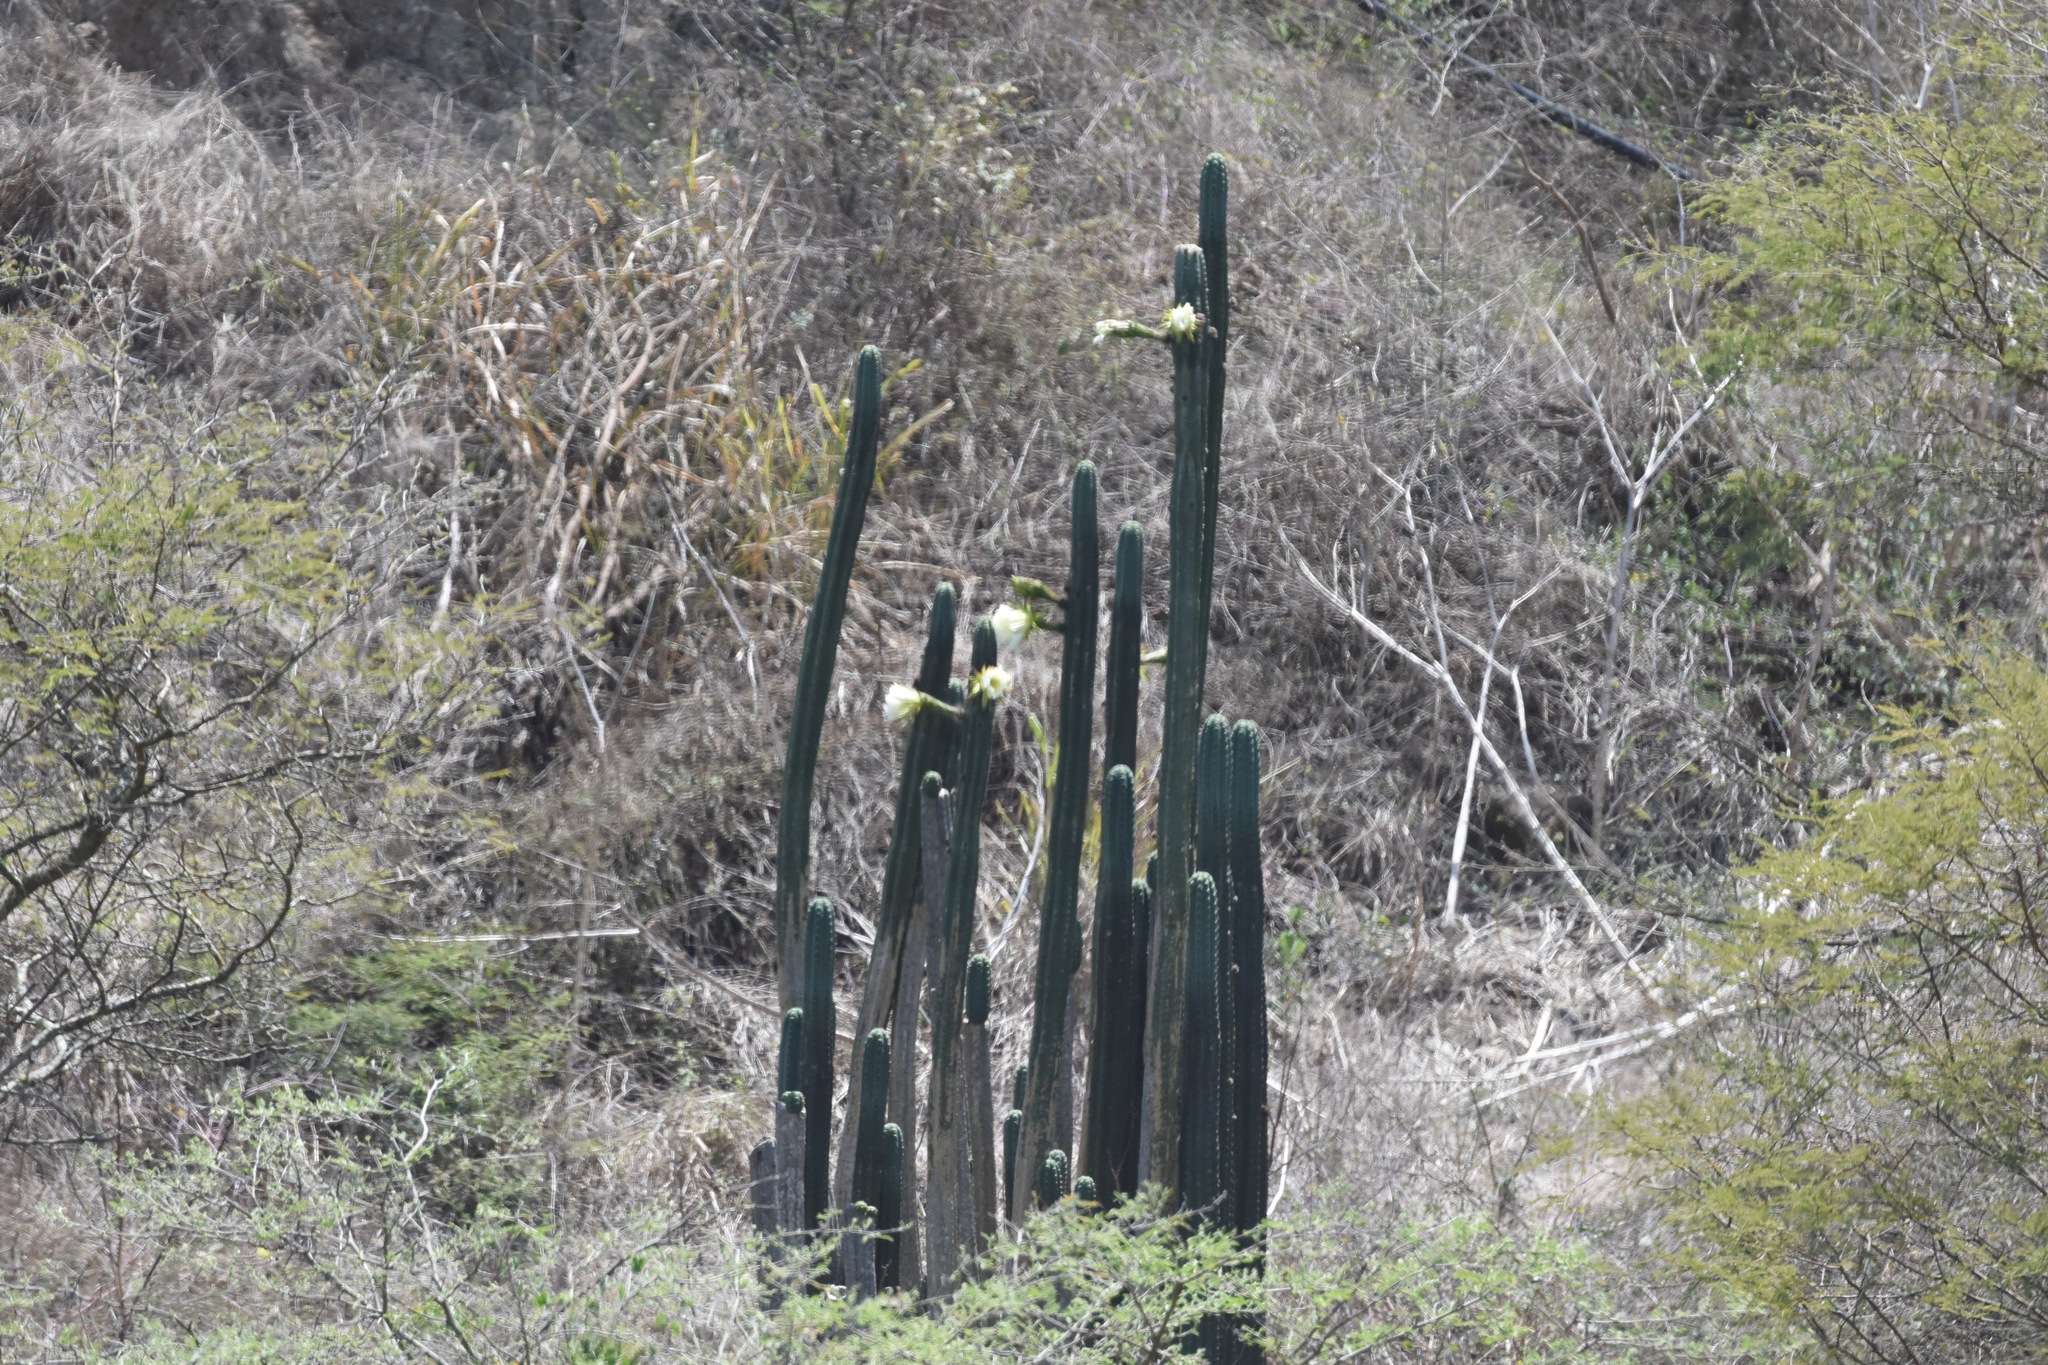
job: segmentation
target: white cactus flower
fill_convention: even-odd
[[[883,704],[884,715],[890,723],[899,724],[909,721],[920,710],[926,698],[914,687],[899,682],[890,684],[886,692]]]
[[[1094,325],[1095,333],[1093,344],[1099,346],[1110,336],[1118,333],[1130,325],[1127,319],[1105,319],[1097,321]]]
[[[1013,603],[1007,603],[993,611],[990,619],[995,631],[998,646],[1005,649],[1016,649],[1031,633],[1035,624],[1030,612],[1025,608]]]
[[[1164,328],[1171,338],[1182,340],[1194,340],[1198,335],[1198,323],[1196,311],[1191,304],[1184,303],[1171,308],[1166,314]]]
[[[1013,678],[1010,672],[998,665],[991,665],[976,672],[969,680],[968,691],[970,696],[991,705],[998,703],[1006,697],[1013,685]]]

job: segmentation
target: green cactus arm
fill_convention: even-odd
[[[1188,880],[1194,872],[1195,762],[1201,721],[1208,615],[1203,590],[1206,373],[1198,340],[1173,342],[1175,457],[1169,501],[1169,615],[1162,748],[1159,771],[1157,852],[1161,864],[1152,909],[1152,985],[1147,1032],[1143,1104],[1144,1181],[1160,1184],[1174,1196],[1181,1192],[1183,1029],[1188,943]],[[1201,309],[1206,276],[1200,248],[1182,245],[1175,258],[1175,300]]]
[[[807,1135],[805,1179],[805,1222],[813,1227],[830,1206],[830,1113],[833,1090],[833,1066],[836,1037],[834,1000],[836,914],[830,901],[820,896],[810,901],[805,932],[804,1009],[805,1065],[803,1091],[806,1099]]]
[[[1120,764],[1110,769],[1103,786],[1100,845],[1093,930],[1093,971],[1090,996],[1090,1049],[1080,1166],[1102,1189],[1128,1195],[1136,1168],[1126,1169],[1125,1156],[1135,1157],[1138,1109],[1136,1082],[1142,1062],[1144,982],[1131,976],[1134,959],[1132,891],[1134,864],[1135,785],[1131,768]]]
[[[1039,928],[1029,1060],[1031,1076],[1024,1104],[1024,1160],[1034,1168],[1047,1150],[1071,1146],[1072,1076],[1068,1026],[1070,988],[1081,957],[1077,909],[1091,781],[1090,767],[1098,627],[1099,565],[1096,469],[1084,460],[1072,479],[1070,562],[1063,637],[1057,761],[1046,843],[1046,873]],[[1012,1208],[1012,1217],[1021,1217],[1024,1209]]]
[[[899,1231],[903,1225],[904,1141],[902,1128],[896,1123],[884,1124],[881,1187],[878,1208],[878,1226],[886,1231],[879,1240],[877,1251],[877,1286],[886,1289],[900,1287],[901,1243]]]
[[[1004,1173],[1004,1204],[1006,1208],[1014,1206],[1017,1168],[1017,1156],[1021,1137],[1023,1114],[1022,1109],[1012,1108],[1003,1123]]]
[[[1230,315],[1228,280],[1228,167],[1220,153],[1207,157],[1201,176],[1197,243],[1204,254],[1206,327],[1201,344],[1205,375],[1205,484],[1203,601],[1210,601],[1213,581],[1215,535],[1220,497],[1220,453]]]
[[[1223,1123],[1222,1062],[1218,1032],[1218,991],[1220,975],[1217,929],[1219,910],[1215,883],[1207,873],[1196,872],[1189,885],[1189,925],[1185,1009],[1185,1117],[1183,1134],[1182,1173],[1184,1202],[1189,1209],[1206,1210],[1223,1195],[1224,1173],[1220,1166],[1220,1129]]]
[[[986,1025],[991,1003],[991,967],[989,958],[983,954],[976,954],[969,960],[965,999],[965,1018],[970,1025]]]
[[[911,944],[910,931],[920,883],[919,788],[923,774],[933,767],[945,731],[955,726],[951,716],[928,706],[917,711],[908,725],[873,942],[856,1023],[855,1037],[862,1038],[877,1027],[901,1029],[896,1003],[905,984],[921,983],[924,961],[910,962],[920,946]],[[928,617],[927,637],[915,685],[920,693],[944,700],[956,636],[957,598],[951,583],[936,584]],[[840,1142],[837,1199],[842,1204],[849,1198],[855,1125],[844,1126]],[[850,1113],[861,1110],[868,1086],[863,1049],[853,1056],[847,1103]],[[902,1062],[905,1049],[899,1044],[894,1060]]]
[[[1198,747],[1197,782],[1197,861],[1199,869],[1213,878],[1217,903],[1216,930],[1219,979],[1216,1032],[1218,1036],[1217,1081],[1221,1116],[1217,1132],[1218,1168],[1223,1177],[1216,1217],[1224,1225],[1234,1225],[1234,1131],[1236,1054],[1234,1043],[1235,992],[1228,986],[1231,966],[1231,893],[1229,829],[1231,740],[1229,724],[1222,716],[1211,715],[1204,723]]]
[[[1270,1049],[1266,1027],[1267,1001],[1264,959],[1266,918],[1260,836],[1260,759],[1258,729],[1251,721],[1241,720],[1233,728],[1231,769],[1232,939],[1237,1030],[1237,1132],[1235,1146],[1238,1228],[1249,1231],[1265,1221],[1269,1179],[1267,1078]]]
[[[886,1116],[887,1078],[890,1065],[890,1036],[887,1030],[878,1028],[868,1032],[862,1047],[863,1065],[872,1082],[861,1094],[855,1111],[854,1122],[856,1137],[851,1185],[853,1199],[879,1208],[882,1202],[883,1129]]]
[[[881,411],[879,353],[871,346],[862,348],[856,364],[853,416],[819,583],[807,624],[792,712],[777,839],[775,918],[781,961],[781,1004],[786,1008],[799,1003],[802,928],[810,847],[810,815],[817,757],[845,613],[846,599],[868,499],[874,482]]]
[[[805,1056],[803,1036],[804,1011],[800,1008],[792,1008],[786,1012],[783,1019],[778,1057],[777,1084],[778,1094],[801,1089]]]
[[[929,1131],[931,1203],[928,1293],[947,1295],[957,1282],[965,1253],[971,1249],[971,1172],[967,1162],[967,1069],[960,1048],[967,963],[970,956],[980,859],[981,812],[986,798],[996,702],[989,694],[970,685],[964,706],[959,758],[959,783],[954,795],[951,843],[935,990],[932,996],[932,1099]],[[976,623],[971,653],[970,682],[996,663],[996,639],[993,624],[984,619]]]
[[[1143,601],[1143,532],[1136,522],[1126,522],[1120,530],[1115,558],[1109,646],[1104,662],[1105,684],[1104,727],[1104,772],[1119,765],[1136,770]]]
[[[1047,1152],[1040,1166],[1036,1189],[1038,1207],[1044,1209],[1054,1207],[1067,1194],[1068,1166],[1066,1155],[1063,1151],[1055,1149]]]

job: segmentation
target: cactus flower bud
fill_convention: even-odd
[[[1006,649],[1015,649],[1028,637],[1036,625],[1032,613],[1025,608],[1013,603],[1008,603],[996,609],[991,615],[999,646]]]
[[[911,719],[920,708],[924,696],[914,687],[899,682],[890,684],[885,694],[883,708],[886,719],[892,723],[904,723]]]

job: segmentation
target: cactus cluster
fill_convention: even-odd
[[[1160,750],[1149,772],[1138,754],[1145,555],[1140,527],[1125,523],[1116,541],[1102,682],[1101,768],[1094,769],[1100,580],[1097,470],[1083,461],[1072,476],[1069,573],[1059,593],[1029,579],[1012,580],[1027,602],[975,623],[965,679],[952,675],[959,609],[952,584],[936,585],[916,684],[890,689],[890,716],[908,721],[874,936],[848,1064],[848,1095],[833,1184],[835,908],[807,887],[811,791],[850,575],[873,476],[882,402],[879,356],[867,347],[856,362],[853,423],[798,677],[779,825],[776,900],[784,1015],[773,1139],[755,1151],[755,1218],[783,1261],[794,1241],[831,1232],[834,1269],[856,1296],[899,1287],[943,1296],[972,1272],[1003,1223],[1056,1204],[1087,1211],[1156,1183],[1196,1218],[1237,1231],[1255,1248],[1267,1196],[1264,908],[1259,855],[1259,739],[1251,722],[1203,719],[1229,323],[1226,167],[1212,156],[1202,171],[1199,241],[1176,252],[1173,305],[1162,328],[1104,322],[1097,334],[1163,340],[1172,357],[1174,437],[1165,574],[1168,609]],[[998,1129],[991,1032],[995,985],[989,956],[975,950],[981,831],[996,725],[1010,676],[998,663],[998,619],[1012,642],[1038,627],[1061,636],[1061,669],[1028,1050]],[[1260,1359],[1244,1322],[1205,1323],[1199,1344],[1214,1361]],[[1090,932],[1084,936],[1079,910],[1092,805],[1100,810]],[[1153,847],[1139,877],[1141,776],[1155,782]],[[1077,1033],[1089,1040],[1084,1093],[1076,1094]],[[1076,998],[1077,973],[1091,961],[1087,1001]],[[929,1067],[918,1066],[928,1021]]]

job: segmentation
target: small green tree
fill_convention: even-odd
[[[1823,804],[1802,846],[1764,858],[1748,872],[1751,891],[1726,925],[1701,939],[1704,982],[1745,1004],[1649,1097],[1619,1109],[1612,1120],[1623,1150],[1650,1168],[1667,1200],[1682,1266],[1811,1335],[1831,1358],[1862,1361],[2037,1359],[2048,1334],[2048,790],[2048,674],[2030,662],[2000,657],[1974,670],[1965,700],[1945,723],[1916,724],[1892,715],[1890,772],[1875,788]]]
[[[0,423],[0,1003],[0,1117],[20,1117],[19,1099],[53,1083],[98,1049],[118,1043],[147,1051],[169,1041],[151,1028],[169,1013],[192,1011],[273,947],[295,910],[346,894],[353,881],[333,875],[432,734],[465,718],[467,659],[454,634],[431,629],[403,573],[408,519],[361,505],[347,491],[348,439],[326,415],[245,409],[195,419],[116,359],[68,364],[73,376],[51,392],[11,395]],[[23,329],[0,333],[0,356],[32,342]]]

